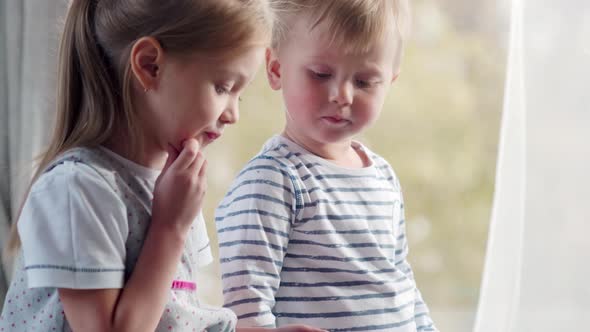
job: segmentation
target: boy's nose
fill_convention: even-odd
[[[341,107],[352,105],[354,89],[350,82],[346,81],[338,84],[335,84],[331,92],[330,101],[336,103]]]

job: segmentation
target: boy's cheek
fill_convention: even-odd
[[[357,98],[353,105],[353,109],[357,111],[355,111],[357,120],[368,125],[373,124],[378,118],[380,114],[383,107],[383,100],[378,98]]]
[[[305,108],[321,103],[324,95],[324,88],[320,85],[311,83],[302,79],[297,85],[292,86],[284,91],[284,95],[286,99],[290,99],[291,103],[296,104],[300,106],[308,106]]]
[[[289,111],[296,112],[300,112],[303,110],[309,110],[313,104],[311,100],[312,96],[310,96],[302,90],[301,91],[293,93],[289,95],[285,95],[285,99],[286,105]]]

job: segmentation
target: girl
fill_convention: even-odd
[[[211,260],[203,219],[200,214],[205,188],[206,161],[200,151],[222,134],[224,127],[237,121],[239,95],[252,78],[261,60],[271,25],[268,10],[263,0],[73,0],[68,11],[61,43],[58,85],[57,124],[53,137],[34,177],[13,235],[14,248],[20,247],[16,273],[7,295],[0,323],[0,331],[233,331],[236,318],[229,310],[205,308],[198,303],[193,282],[197,268]],[[293,325],[289,331],[311,331],[316,329]]]

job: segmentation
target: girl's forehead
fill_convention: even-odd
[[[230,77],[241,80],[248,80],[257,70],[259,65],[263,58],[264,51],[264,47],[251,47],[224,57],[216,57],[209,54],[197,54],[188,62],[188,66],[197,72],[206,74],[217,77]]]

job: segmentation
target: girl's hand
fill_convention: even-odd
[[[206,181],[205,176],[207,163],[200,150],[199,143],[194,139],[189,139],[183,143],[183,149],[178,153],[174,147],[168,146],[168,157],[165,165],[155,184],[152,212],[152,222],[164,227],[171,227],[182,234],[186,233],[201,209],[206,188]]]

